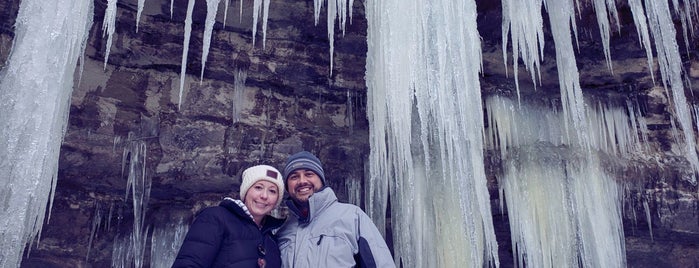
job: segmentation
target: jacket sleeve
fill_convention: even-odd
[[[359,223],[359,231],[358,242],[359,254],[364,258],[372,259],[376,266],[374,267],[391,268],[395,268],[396,266],[393,258],[383,237],[368,215],[359,209],[358,213]]]
[[[197,216],[194,222],[190,227],[172,267],[174,268],[207,267],[211,266],[218,253],[223,233],[222,224],[212,209],[206,209]]]

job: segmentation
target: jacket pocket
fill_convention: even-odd
[[[351,243],[347,240],[345,236],[340,236],[330,233],[321,233],[310,236],[308,243],[311,255],[312,263],[318,264],[318,267],[354,267],[355,263],[353,256],[353,251]]]

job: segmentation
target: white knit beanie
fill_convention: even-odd
[[[265,165],[257,165],[247,169],[243,171],[242,176],[242,182],[240,188],[240,196],[242,201],[245,202],[245,196],[250,187],[258,181],[261,180],[265,180],[273,183],[277,185],[279,197],[275,206],[279,206],[283,198],[284,192],[284,182],[280,172],[275,168],[271,166]]]

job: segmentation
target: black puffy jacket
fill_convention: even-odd
[[[282,267],[278,245],[272,236],[272,230],[278,228],[284,221],[267,215],[263,220],[263,225],[260,230],[252,219],[231,198],[226,198],[218,206],[206,208],[199,213],[190,228],[181,247],[172,268],[191,267],[258,267],[258,258],[265,258],[266,268]]]

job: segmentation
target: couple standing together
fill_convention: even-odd
[[[217,206],[204,209],[196,218],[189,230],[172,268],[189,267],[340,267],[396,267],[386,243],[369,217],[358,206],[338,202],[335,192],[328,187],[320,160],[310,152],[303,151],[289,156],[282,174],[275,168],[267,165],[252,166],[243,172],[239,200],[227,197]],[[286,220],[275,218],[267,214],[281,203],[285,189],[290,194],[286,204],[291,212]]]

